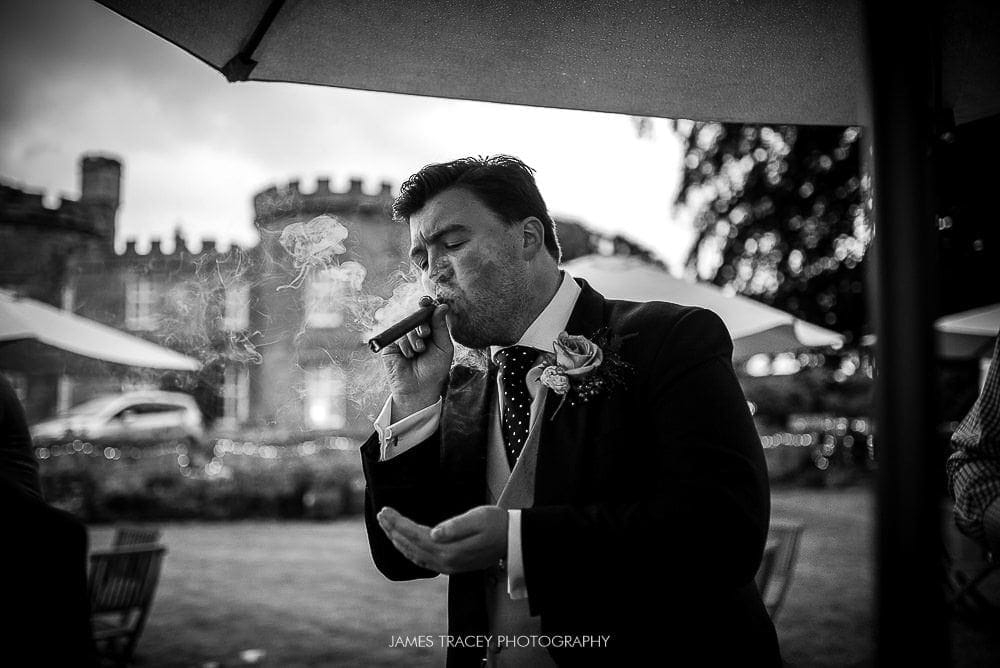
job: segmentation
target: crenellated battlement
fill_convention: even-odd
[[[311,192],[303,192],[300,181],[296,179],[283,186],[274,185],[256,194],[253,199],[256,225],[264,226],[289,214],[304,215],[319,215],[324,213],[383,212],[388,213],[394,194],[392,185],[387,182],[380,182],[378,192],[374,194],[367,192],[363,180],[352,178],[346,191],[335,191],[331,189],[329,177],[318,178],[316,189]]]
[[[163,247],[163,239],[154,236],[150,241],[150,247],[145,253],[138,252],[137,241],[134,237],[126,239],[124,251],[116,253],[118,258],[124,260],[174,259],[191,260],[198,260],[204,258],[225,257],[244,252],[243,247],[232,243],[226,251],[218,251],[216,239],[203,239],[201,249],[197,252],[190,250],[187,245],[186,238],[177,231],[174,237],[174,247],[171,252],[164,252]]]
[[[55,207],[46,206],[43,192],[26,190],[0,182],[0,207],[4,212],[5,223],[35,226],[77,231],[89,234],[99,234],[99,229],[95,223],[93,210],[88,203],[64,197],[60,197]]]

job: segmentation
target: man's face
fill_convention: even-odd
[[[448,324],[453,338],[460,344],[473,348],[516,343],[528,287],[528,266],[523,254],[524,237],[520,226],[507,224],[473,195],[461,188],[450,188],[433,197],[419,210],[410,216],[411,260],[419,270],[426,286],[433,291],[435,297],[449,304]]]

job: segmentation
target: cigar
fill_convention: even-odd
[[[378,353],[384,348],[398,340],[408,332],[422,324],[429,321],[439,303],[430,296],[424,295],[419,301],[419,309],[415,312],[368,340],[368,345],[373,353]]]

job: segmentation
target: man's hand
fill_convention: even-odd
[[[388,374],[394,409],[392,419],[397,420],[435,403],[441,395],[446,385],[454,353],[454,349],[446,321],[449,308],[445,303],[437,306],[429,322],[419,326],[381,352],[380,357]]]
[[[444,574],[450,574],[476,570],[491,566],[506,556],[508,515],[507,511],[497,506],[483,505],[472,509],[458,516],[449,519],[432,528],[418,524],[400,514],[390,507],[383,508],[377,515],[380,526],[397,549],[408,559],[417,565]]]

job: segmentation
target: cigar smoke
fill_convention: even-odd
[[[333,216],[319,216],[307,222],[293,223],[284,228],[278,242],[292,259],[293,266],[297,273],[289,283],[279,289],[296,289],[317,281],[335,284],[336,288],[312,295],[321,302],[305,303],[307,311],[335,306],[343,313],[343,327],[356,333],[361,343],[379,339],[380,348],[388,345],[427,319],[433,312],[433,307],[421,306],[421,299],[434,292],[430,286],[423,284],[418,271],[400,258],[400,268],[378,284],[344,243],[348,238],[347,226]],[[360,350],[347,351],[330,348],[326,351],[332,364],[342,368],[347,383],[346,396],[360,414],[371,419],[378,413],[390,392],[387,373],[379,357]],[[456,344],[453,364],[486,369],[486,354]],[[419,312],[424,314],[398,334],[387,330]]]
[[[294,289],[300,287],[311,270],[326,270],[339,264],[337,257],[348,252],[343,242],[348,237],[348,230],[337,218],[322,214],[306,222],[291,223],[283,229],[279,238],[279,244],[293,257],[293,265],[299,272],[288,284],[278,289]]]

